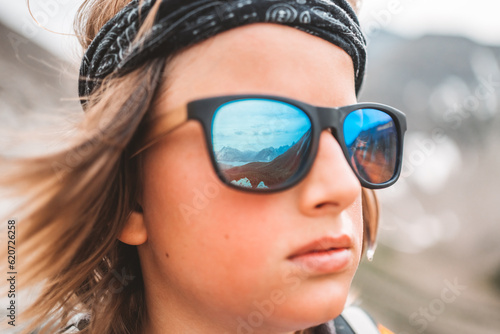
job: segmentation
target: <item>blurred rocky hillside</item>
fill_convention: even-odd
[[[407,114],[408,121],[403,172],[400,181],[392,188],[378,192],[383,207],[379,246],[373,263],[364,263],[354,282],[360,290],[359,303],[371,311],[375,317],[391,325],[396,333],[424,333],[447,334],[458,333],[491,334],[500,332],[500,205],[498,169],[500,164],[500,48],[480,45],[470,40],[458,37],[428,36],[413,40],[406,40],[383,32],[370,39],[368,73],[360,100],[381,102],[395,106]],[[455,284],[456,294],[450,292],[449,284]]]
[[[30,151],[55,149],[60,143],[53,141],[37,143],[35,135],[42,129],[42,136],[53,137],[54,131],[60,132],[63,139],[66,134],[64,129],[66,124],[68,131],[74,123],[81,119],[81,110],[76,94],[77,90],[78,64],[68,64],[23,37],[0,24],[0,129],[3,133],[0,137],[0,150],[10,152],[17,155],[21,155]]]

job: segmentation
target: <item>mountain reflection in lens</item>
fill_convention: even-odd
[[[242,99],[224,104],[216,111],[212,124],[212,142],[215,158],[220,172],[227,181],[240,187],[258,189],[265,191],[280,188],[295,175],[305,161],[304,157],[308,154],[311,138],[311,123],[307,115],[297,107],[283,102],[264,99]]]
[[[397,129],[392,118],[386,113],[380,110],[374,109],[361,109],[351,112],[346,118],[343,126],[344,138],[349,154],[352,166],[361,178],[371,183],[380,184],[387,182],[393,177],[396,171],[396,163],[398,143]]]

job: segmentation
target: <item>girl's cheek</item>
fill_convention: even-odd
[[[356,238],[355,242],[360,256],[362,248],[364,228],[363,224],[362,203],[361,193],[356,200],[342,213],[348,216],[346,220],[350,223],[350,227],[353,233],[351,234]]]

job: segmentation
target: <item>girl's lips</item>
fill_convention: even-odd
[[[340,235],[324,237],[307,244],[299,249],[287,258],[298,265],[304,270],[314,273],[331,273],[343,270],[352,260],[352,238],[344,233]]]
[[[344,269],[351,262],[352,256],[352,251],[348,248],[335,248],[330,250],[320,251],[316,251],[295,256],[289,259],[294,263],[301,267],[305,271],[313,273],[317,273],[324,274],[338,272]]]

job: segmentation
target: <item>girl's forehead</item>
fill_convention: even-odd
[[[169,61],[166,65],[164,81],[158,103],[167,103],[171,106],[182,105],[194,99],[220,95],[254,93],[281,95],[301,99],[312,104],[323,105],[347,104],[355,101],[354,67],[350,56],[342,49],[322,39],[294,28],[268,23],[258,23],[229,30],[184,50]],[[338,101],[343,98],[349,101]]]

